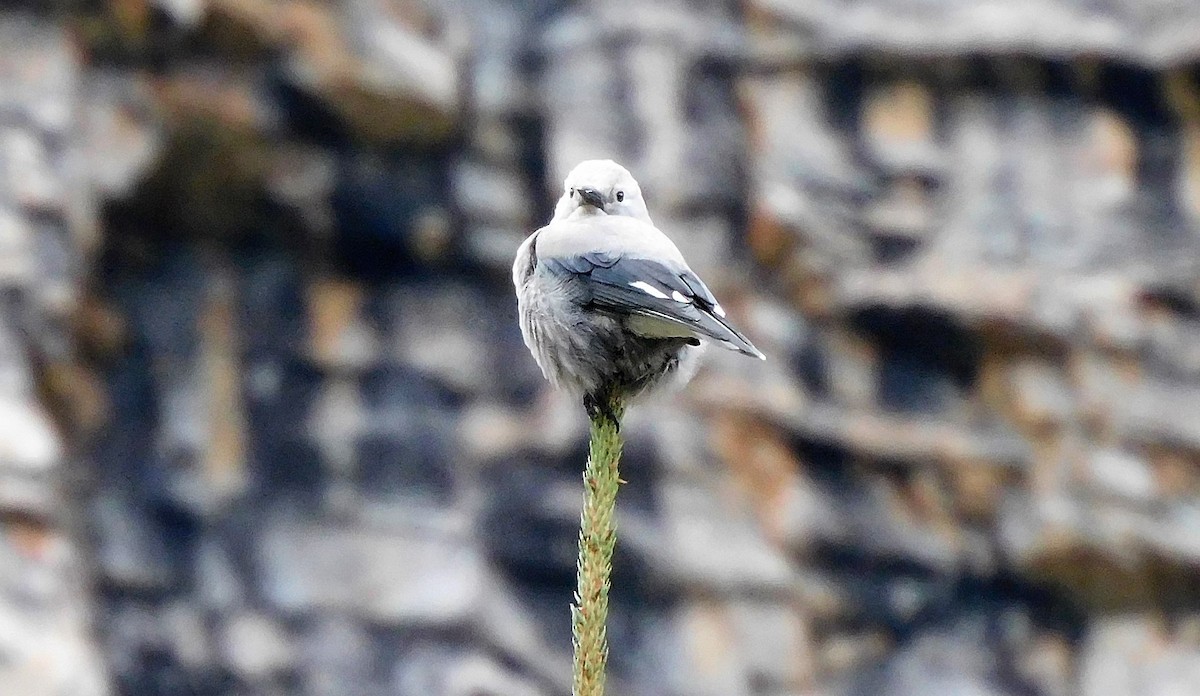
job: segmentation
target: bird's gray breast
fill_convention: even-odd
[[[557,387],[583,391],[594,388],[596,380],[595,370],[588,349],[591,326],[577,300],[577,285],[569,275],[556,274],[545,264],[539,263],[537,251],[537,236],[535,233],[520,250],[514,266],[514,282],[517,287],[519,319],[524,341],[547,379]]]

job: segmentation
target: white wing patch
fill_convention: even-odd
[[[677,290],[672,292],[672,297],[676,302],[683,303],[690,303],[691,299],[685,296]]]
[[[634,281],[629,283],[630,286],[638,289],[650,295],[660,299],[668,299],[668,296],[657,288],[650,284],[644,281]]]
[[[724,309],[718,304],[713,304],[713,310],[717,315],[721,317],[725,317],[726,313]]]

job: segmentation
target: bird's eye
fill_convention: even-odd
[[[618,191],[616,194],[616,200],[619,202],[623,202],[625,195],[623,191]]]
[[[574,196],[575,194],[575,189],[572,187],[569,192],[571,196]]]

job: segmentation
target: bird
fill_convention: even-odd
[[[626,168],[611,160],[586,160],[575,167],[566,178],[551,221],[527,237],[518,250],[512,269],[522,336],[547,381],[581,399],[590,415],[616,400],[631,402],[663,388],[681,386],[693,376],[706,341],[765,361],[765,356],[733,324],[706,284],[694,273],[675,244],[653,224],[639,184]]]

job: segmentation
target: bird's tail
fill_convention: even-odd
[[[704,335],[713,340],[723,347],[762,360],[766,360],[766,356],[743,334],[718,315],[705,311],[701,311],[702,320],[697,328]]]

